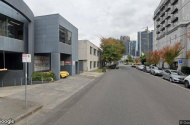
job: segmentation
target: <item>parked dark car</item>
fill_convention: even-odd
[[[116,64],[114,64],[109,66],[108,65],[109,69],[119,69],[119,66]]]
[[[134,64],[132,64],[131,67],[135,68],[137,66]]]

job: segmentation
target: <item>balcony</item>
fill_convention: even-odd
[[[160,17],[158,16],[156,20],[156,21],[160,21]]]
[[[178,21],[178,14],[176,14],[172,16],[171,21],[172,23],[176,23],[174,22]]]
[[[160,34],[160,31],[158,30],[157,29],[156,34]]]
[[[160,29],[162,31],[166,30],[165,29],[165,25],[162,25]]]
[[[175,5],[178,1],[179,0],[171,0],[171,5]]]
[[[154,15],[153,19],[155,20],[157,16],[158,15]]]
[[[160,24],[164,24],[165,20],[163,17],[160,22],[162,23]]]
[[[159,22],[156,26],[158,29],[160,26]]]
[[[178,5],[174,5],[176,6],[173,6],[171,10],[171,14],[176,14],[174,13],[178,12]]]
[[[165,3],[165,5],[168,5],[170,2],[170,0],[166,0]]]
[[[165,4],[162,4],[160,8],[161,11],[165,9]]]
[[[164,17],[165,13],[166,12],[162,12],[161,15],[161,17]]]
[[[169,4],[167,8],[166,6],[165,12],[169,12],[167,11],[171,10],[171,5]]]
[[[171,20],[167,20],[169,21],[166,21],[165,25],[166,27],[170,27],[171,25]]]
[[[165,19],[169,19],[171,17],[170,13],[166,13],[165,15]]]

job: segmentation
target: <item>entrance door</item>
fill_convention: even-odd
[[[78,62],[76,60],[75,65],[75,69],[76,67],[75,71],[77,75],[78,73]]]

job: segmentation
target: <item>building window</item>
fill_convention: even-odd
[[[94,61],[94,68],[96,68],[96,61]]]
[[[90,54],[92,54],[92,47],[90,47]]]
[[[72,33],[63,27],[61,26],[59,26],[59,36],[60,42],[70,45],[73,43],[71,43],[72,39]]]
[[[0,14],[0,36],[4,36],[16,39],[23,40],[23,23],[20,22],[5,16]]]
[[[1,14],[0,16],[0,36],[6,36],[6,17],[3,17]]]
[[[96,49],[94,49],[94,55],[96,55]]]
[[[92,61],[90,61],[90,69],[92,69]]]
[[[98,50],[97,52],[97,56],[100,56],[100,52]]]
[[[97,61],[97,67],[99,67],[99,61]]]

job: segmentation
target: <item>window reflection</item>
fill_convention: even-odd
[[[12,19],[3,15],[0,14],[0,36],[4,36],[17,39],[22,40],[23,40],[23,23],[20,22]]]
[[[4,16],[0,15],[0,36],[5,36],[6,34],[6,18]]]
[[[71,45],[72,35],[72,33],[66,29],[61,26],[59,28],[59,34],[60,42],[61,42]]]

